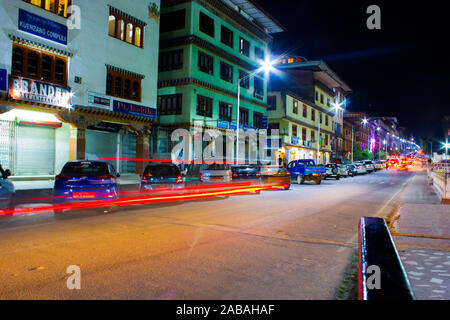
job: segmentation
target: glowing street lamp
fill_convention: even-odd
[[[271,71],[275,70],[274,66],[277,61],[273,61],[268,57],[265,59],[259,61],[260,65],[260,68],[242,78],[238,78],[237,106],[236,141],[236,163],[240,162],[239,161],[239,147],[240,115],[240,97],[241,85],[242,81],[248,79],[252,76],[264,72],[266,78]],[[245,162],[245,157],[244,160]]]

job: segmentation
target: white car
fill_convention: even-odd
[[[375,171],[381,170],[383,169],[383,165],[381,161],[373,161],[373,163]]]
[[[359,162],[356,162],[352,164],[355,166],[355,172],[360,175],[363,174],[367,174],[367,170],[364,164],[363,164]]]
[[[362,162],[366,168],[368,173],[371,173],[375,171],[375,168],[372,161],[369,160],[366,160],[362,161]]]
[[[348,170],[347,166],[342,164],[338,164],[337,166],[338,168],[338,172],[341,177],[345,177],[345,178],[349,176]]]

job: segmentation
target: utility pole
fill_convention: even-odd
[[[239,140],[240,122],[239,124],[240,118],[240,93],[241,79],[239,79],[238,82],[237,104],[237,118],[236,145],[236,165],[240,164],[239,163]]]
[[[320,161],[320,145],[321,141],[320,136],[321,136],[320,129],[320,115],[319,113],[318,126],[318,139],[317,156],[317,163],[321,162]]]

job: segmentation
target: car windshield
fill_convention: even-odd
[[[225,164],[203,164],[202,167],[203,170],[230,170],[230,166]]]
[[[144,172],[144,175],[150,175],[158,177],[173,177],[177,178],[180,173],[179,169],[175,166],[169,166],[165,165],[167,166],[147,166]]]
[[[65,175],[74,176],[95,176],[104,175],[109,173],[108,165],[104,163],[81,162],[79,163],[67,163],[64,167],[61,173]]]
[[[373,164],[372,161],[365,161],[365,164]]]
[[[256,167],[247,166],[245,167],[233,167],[232,170],[233,173],[257,173],[259,169]]]

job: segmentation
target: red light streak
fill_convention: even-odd
[[[123,198],[109,201],[98,201],[80,202],[65,204],[50,205],[41,207],[31,208],[20,208],[3,210],[0,214],[0,216],[14,215],[15,216],[27,214],[57,210],[58,211],[66,210],[87,209],[110,207],[151,203],[165,202],[185,200],[189,200],[211,198],[221,196],[225,196],[253,192],[267,190],[283,189],[288,185],[278,185],[272,186],[251,187],[241,188],[233,188],[230,190],[225,190],[201,193],[192,193],[168,195]]]

